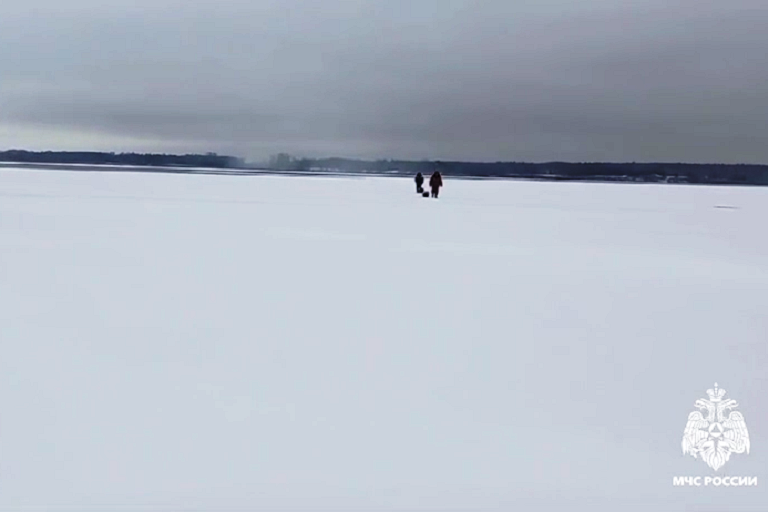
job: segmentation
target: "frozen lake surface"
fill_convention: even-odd
[[[447,181],[439,200],[420,198],[409,180],[390,178],[245,177],[48,171],[2,169],[0,181],[0,511],[370,512],[379,511],[756,512],[768,509],[768,189],[650,185],[572,184],[501,181]],[[718,476],[758,476],[758,487],[674,488],[673,476],[714,476],[705,463],[682,454],[681,441],[689,412],[716,382],[737,402],[750,430],[751,453],[733,455]]]

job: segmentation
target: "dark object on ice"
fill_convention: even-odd
[[[428,198],[429,196],[430,198],[430,193],[426,191],[423,191],[422,193],[422,197]]]
[[[441,174],[437,171],[432,174],[429,182],[431,190],[431,194],[433,198],[438,198],[439,190],[443,185]]]
[[[423,191],[423,187],[424,179],[423,175],[419,172],[416,176],[415,178],[415,182],[417,187],[417,193],[422,193]]]

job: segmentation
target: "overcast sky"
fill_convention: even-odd
[[[277,0],[6,0],[0,3],[0,148],[142,151],[216,151],[258,160],[282,150],[296,155],[484,160],[668,161],[768,163],[768,5],[765,0],[700,1],[696,0]]]

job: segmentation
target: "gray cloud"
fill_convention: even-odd
[[[356,0],[206,1],[100,2],[77,0],[66,3],[37,0],[0,8],[0,146],[19,144],[68,148],[83,139],[141,150],[224,151],[252,158],[283,150],[299,154],[490,160],[571,160],[768,162],[768,30],[768,11],[761,0],[736,0],[717,6],[690,1],[548,2],[425,0]]]

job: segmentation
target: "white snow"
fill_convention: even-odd
[[[768,189],[658,185],[578,184],[448,180],[439,200],[420,198],[409,180],[390,178],[247,177],[46,171],[0,169],[0,511],[239,511],[523,511],[768,511],[768,231]],[[688,413],[716,382],[738,401],[751,435],[751,454],[733,455],[721,474],[760,477],[757,488],[675,488],[672,477],[712,475],[704,463],[682,454],[680,444]]]

